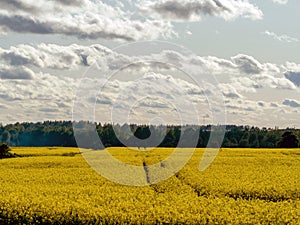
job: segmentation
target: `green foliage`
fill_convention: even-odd
[[[292,132],[290,131],[286,131],[282,136],[282,138],[280,142],[278,143],[278,147],[283,148],[298,148],[299,144],[299,140],[297,136]]]
[[[7,144],[3,143],[1,144],[0,145],[0,159],[7,158],[15,157],[13,156],[15,155],[10,152],[11,150],[9,146]]]
[[[145,141],[143,143],[148,146],[139,146],[142,147],[152,147],[150,142],[147,138],[151,135],[156,140],[162,140],[158,147],[177,147],[180,139],[180,147],[206,147],[211,133],[211,125],[201,126],[202,125],[187,126],[182,126],[168,125],[154,126],[130,124],[105,124],[88,122],[82,121],[74,123],[70,121],[46,121],[42,123],[19,123],[6,125],[0,128],[0,142],[6,143],[11,146],[25,146],[32,147],[53,146],[76,147],[77,145],[74,135],[73,126],[81,132],[80,134],[83,140],[81,147],[90,148],[100,148],[96,143],[91,142],[91,136],[95,134],[93,129],[81,129],[88,127],[95,127],[103,145],[101,148],[108,147],[121,147],[126,144],[127,146],[138,147],[139,144],[134,137]],[[299,146],[300,130],[292,129],[271,129],[243,126],[227,125],[224,140],[222,147],[239,148],[237,147],[260,148],[293,147]],[[292,135],[283,136],[285,132],[292,132]],[[131,130],[131,137],[126,131]]]

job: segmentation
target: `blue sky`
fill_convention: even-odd
[[[300,31],[298,27],[300,2],[295,0],[267,0],[263,1],[245,0],[162,0],[155,1],[143,0],[106,1],[92,0],[75,1],[63,0],[2,0],[0,12],[0,104],[2,123],[29,121],[85,119],[109,122],[115,122],[116,118],[122,118],[119,122],[156,123],[176,123],[180,122],[241,124],[259,126],[300,127],[299,119],[300,105],[300,64],[299,60],[300,44]],[[218,113],[225,114],[223,119],[216,119]],[[157,42],[154,48],[149,41],[163,41]],[[222,96],[222,101],[215,100]],[[144,63],[151,61],[157,63]]]

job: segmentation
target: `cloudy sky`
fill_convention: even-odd
[[[300,127],[299,115],[300,109],[300,31],[298,26],[300,4],[299,0],[160,0],[154,1],[146,0],[0,0],[0,104],[1,116],[0,120],[3,124],[27,121],[62,120],[93,120],[105,122],[170,123],[218,123],[237,124],[272,127]]]

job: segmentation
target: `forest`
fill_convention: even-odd
[[[46,121],[42,122],[31,123],[27,122],[4,125],[0,125],[0,142],[8,144],[10,146],[26,146],[35,147],[50,146],[73,147],[77,146],[74,134],[74,127],[78,128],[91,125],[95,127],[102,143],[106,147],[121,147],[125,146],[138,147],[156,147],[151,145],[151,143],[144,142],[144,146],[140,146],[136,143],[135,139],[146,139],[151,135],[163,136],[163,137],[158,147],[174,147],[178,146],[179,139],[182,138],[180,147],[206,147],[211,133],[212,125],[198,126],[199,125],[190,126],[160,125],[160,126],[128,124],[118,125],[120,124],[106,124],[86,122],[83,121],[74,123],[71,121]],[[275,128],[262,128],[246,126],[227,125],[223,142],[221,147],[228,148],[299,148],[300,130],[292,128],[281,129]],[[85,145],[79,147],[95,148],[96,144],[91,141],[89,134],[83,132],[82,135],[86,137]],[[197,146],[191,143],[197,140]],[[127,130],[131,130],[131,135],[128,134]]]

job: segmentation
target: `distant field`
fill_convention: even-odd
[[[209,168],[203,172],[197,171],[204,149],[198,149],[185,167],[173,177],[161,183],[143,187],[133,187],[116,184],[98,175],[86,162],[76,148],[14,148],[13,152],[24,157],[0,160],[0,224],[167,224],[299,224],[300,218],[300,149],[223,149]],[[123,148],[112,148],[107,150],[118,159],[135,165],[152,164],[164,159],[171,153],[173,149],[158,149],[140,152]]]

